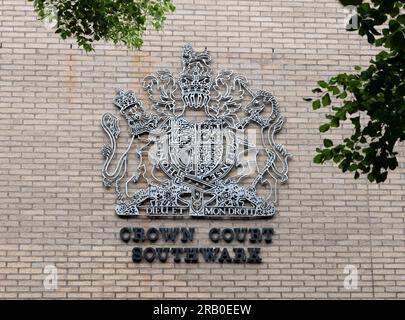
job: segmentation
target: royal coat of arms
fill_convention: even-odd
[[[105,160],[102,170],[103,183],[105,187],[114,187],[117,195],[116,214],[122,217],[136,217],[143,213],[149,216],[238,217],[271,217],[276,213],[277,185],[287,181],[289,155],[284,146],[275,142],[275,137],[282,127],[285,119],[280,115],[278,103],[270,92],[261,90],[256,91],[249,88],[246,78],[228,70],[221,70],[214,78],[210,66],[211,58],[207,50],[196,53],[188,43],[182,50],[182,70],[177,80],[169,70],[160,70],[144,79],[143,86],[151,102],[151,112],[146,111],[143,104],[132,91],[118,91],[114,103],[129,125],[129,143],[119,156],[117,142],[120,136],[119,119],[110,113],[103,114],[101,124],[110,141],[101,148]],[[135,163],[134,170],[128,173],[131,156]],[[259,186],[264,186],[264,192],[259,194]],[[134,191],[130,191],[130,185],[138,186]],[[191,120],[187,115],[191,112],[195,115]],[[195,121],[202,116],[203,120]]]

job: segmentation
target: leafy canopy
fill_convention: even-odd
[[[140,48],[143,43],[142,37],[148,25],[150,25],[157,30],[161,29],[166,18],[165,14],[175,11],[175,7],[170,0],[62,0],[28,0],[34,2],[34,7],[40,19],[50,21],[54,20],[56,24],[56,32],[64,39],[71,37],[75,38],[79,46],[83,48],[87,51],[93,50],[93,42],[103,39],[107,41],[111,41],[115,44],[123,43],[130,48]]]
[[[394,170],[398,165],[395,148],[397,144],[405,139],[405,72],[405,38],[404,34],[405,16],[405,1],[385,0],[373,0],[366,2],[359,0],[339,0],[345,5],[355,5],[357,9],[358,30],[359,36],[366,36],[369,43],[377,47],[383,47],[382,51],[373,58],[366,69],[356,66],[354,73],[350,74],[345,73],[336,75],[327,81],[318,81],[319,86],[312,91],[317,94],[317,99],[303,98],[308,101],[312,101],[312,106],[314,110],[324,107],[331,107],[332,112],[326,115],[328,121],[320,126],[319,130],[323,133],[330,129],[339,127],[344,120],[349,120],[353,126],[353,134],[336,145],[331,139],[324,139],[322,148],[316,148],[317,154],[314,159],[315,164],[333,160],[343,172],[347,171],[354,172],[355,180],[362,174],[367,174],[369,181],[379,183],[385,181],[389,170]]]

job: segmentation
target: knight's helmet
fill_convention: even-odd
[[[183,47],[183,52],[182,59],[183,69],[180,75],[179,84],[181,89],[183,102],[186,108],[198,109],[207,107],[210,99],[210,92],[213,82],[209,65],[211,59],[206,48],[203,52],[195,52],[190,44],[188,44]]]

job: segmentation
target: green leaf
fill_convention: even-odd
[[[324,132],[328,131],[330,127],[331,126],[327,123],[328,124],[324,124],[319,127],[319,131],[323,133]]]
[[[340,155],[336,155],[333,157],[333,161],[336,163],[340,163],[341,162],[343,157]]]
[[[344,6],[353,5],[357,5],[361,4],[363,0],[339,0],[340,3]]]
[[[313,162],[318,164],[322,162],[323,160],[323,155],[321,154],[319,154],[315,156],[313,160]]]
[[[327,88],[328,86],[328,85],[325,81],[321,80],[319,81],[318,82],[319,86],[323,88]]]
[[[395,21],[396,20],[393,20],[389,21],[389,28],[390,32],[393,32],[397,30],[401,27],[399,22]]]
[[[367,39],[370,44],[373,44],[375,41],[375,37],[371,32],[367,32]]]
[[[330,105],[331,103],[331,101],[329,93],[326,93],[326,94],[322,96],[322,104],[324,107]]]
[[[323,153],[325,161],[326,160],[331,160],[333,157],[332,153],[330,149],[324,149],[322,153]]]
[[[338,87],[333,85],[329,85],[331,86],[328,86],[328,91],[332,92],[333,95],[335,95],[339,94],[340,91]]]
[[[387,40],[385,44],[385,47],[390,48],[397,51],[404,49],[405,45],[405,39],[403,31],[399,30],[398,30],[388,37],[387,36]]]
[[[330,127],[336,128],[339,127],[340,123],[340,121],[338,117],[333,117],[333,118],[330,122]]]
[[[317,100],[313,101],[312,106],[314,111],[315,110],[316,110],[320,108],[321,106],[321,102],[318,98]]]
[[[405,25],[405,14],[402,14],[397,17],[397,21],[402,24]]]
[[[347,92],[346,93],[345,91],[341,93],[336,97],[340,99],[345,99],[347,96]]]
[[[327,148],[329,148],[333,146],[333,144],[332,140],[328,139],[324,139],[323,142],[324,146]]]

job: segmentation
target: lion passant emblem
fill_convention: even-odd
[[[151,102],[151,112],[146,111],[143,104],[132,91],[118,91],[114,103],[123,118],[127,121],[129,129],[129,143],[120,156],[116,145],[120,135],[119,119],[111,113],[104,113],[101,124],[110,141],[101,148],[105,159],[102,171],[103,185],[108,188],[113,186],[117,195],[116,214],[122,217],[136,217],[143,213],[149,216],[240,217],[271,217],[276,213],[277,185],[287,181],[289,154],[284,146],[275,142],[275,137],[282,127],[285,119],[280,115],[278,103],[269,91],[251,89],[245,77],[228,70],[221,70],[214,78],[210,66],[211,58],[207,50],[196,52],[188,43],[182,50],[182,69],[177,80],[169,70],[160,70],[144,79],[143,86]],[[187,116],[189,112],[205,120],[195,120],[196,116],[190,120]],[[133,157],[134,169],[129,173],[129,164]],[[260,195],[258,189],[263,186],[265,190]],[[130,186],[136,186],[134,191],[130,192]]]

